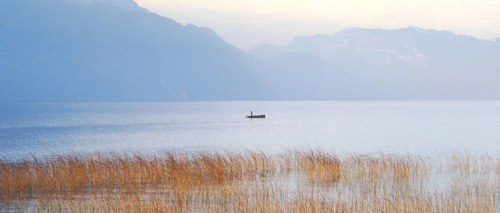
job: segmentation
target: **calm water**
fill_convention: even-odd
[[[0,104],[0,157],[11,159],[25,158],[31,155],[40,156],[55,154],[99,152],[117,152],[134,151],[152,153],[163,151],[236,150],[250,149],[271,152],[300,148],[318,148],[338,152],[372,153],[377,152],[396,153],[437,154],[452,151],[467,151],[473,153],[489,153],[495,155],[500,154],[500,102],[458,102],[444,101],[442,102],[210,102],[188,103],[55,103],[33,104]],[[251,110],[258,114],[265,113],[268,118],[250,120],[243,117]]]

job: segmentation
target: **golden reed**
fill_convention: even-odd
[[[337,155],[332,153],[310,150],[298,150],[269,155],[261,152],[187,153],[165,153],[160,155],[118,154],[65,155],[19,161],[0,160],[0,211],[24,211],[129,212],[327,212],[499,212],[498,200],[500,196],[500,160],[487,156],[473,157],[469,154],[455,153],[447,155],[445,166],[429,158],[410,155],[392,155],[382,154],[372,155],[350,154]]]

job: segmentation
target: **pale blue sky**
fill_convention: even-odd
[[[227,41],[243,49],[247,50],[259,45],[266,44],[283,45],[289,42],[297,35],[333,34],[346,27],[362,27],[391,29],[412,26],[442,30],[449,30],[456,33],[470,35],[484,39],[492,39],[500,37],[500,0],[366,0],[135,0],[142,6],[154,12],[174,19],[183,24],[191,23],[197,25],[212,28]]]

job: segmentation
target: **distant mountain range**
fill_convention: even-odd
[[[289,57],[293,55],[305,55],[323,60],[324,66],[331,66],[328,70],[339,70],[358,79],[359,84],[368,86],[377,89],[378,98],[425,99],[500,99],[500,40],[490,41],[477,39],[469,36],[457,35],[451,32],[445,31],[428,30],[412,27],[407,28],[394,30],[350,28],[342,30],[334,35],[321,35],[298,37],[287,46],[261,46],[249,52],[254,56],[266,60],[281,60],[282,56]],[[316,62],[303,62],[301,67],[313,67]]]
[[[500,40],[488,41],[444,31],[426,30],[413,27],[395,30],[349,28],[334,35],[320,35],[297,38],[287,46],[262,46],[246,53],[227,43],[210,29],[189,25],[182,25],[172,20],[149,12],[131,0],[0,0],[0,101],[156,101],[265,100],[411,99],[500,99]]]

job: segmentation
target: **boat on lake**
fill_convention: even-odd
[[[265,114],[257,115],[253,115],[253,112],[251,111],[250,115],[245,115],[246,118],[251,118],[249,119],[258,118],[265,118]]]

